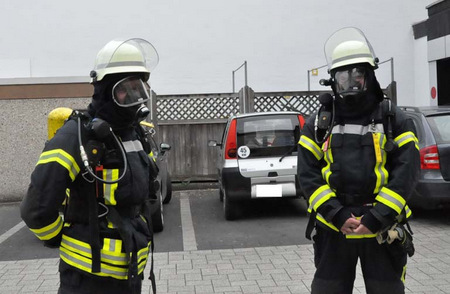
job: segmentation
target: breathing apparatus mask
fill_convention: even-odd
[[[134,117],[137,122],[144,120],[150,112],[146,104],[150,98],[149,94],[150,92],[150,88],[148,84],[143,81],[137,76],[131,76],[120,80],[113,86],[112,91],[112,97],[115,104],[119,107],[125,110]]]
[[[351,66],[337,69],[333,73],[333,78],[335,90],[336,93],[339,97],[344,99],[344,100],[350,96],[359,97],[367,90],[367,79],[366,70],[364,66]]]

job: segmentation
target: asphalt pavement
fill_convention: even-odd
[[[303,237],[306,223],[305,204],[300,201],[268,202],[260,204],[250,203],[245,209],[245,215],[242,219],[227,223],[223,218],[216,190],[190,190],[174,192],[172,202],[165,207],[166,222],[164,231],[155,235],[156,252],[154,253],[156,281],[158,293],[184,294],[191,293],[272,293],[277,294],[310,293],[310,286],[314,272],[312,243]],[[17,204],[0,205],[0,293],[56,293],[59,285],[58,264],[58,251],[45,248],[29,231],[20,220]],[[419,212],[411,222],[416,250],[415,255],[409,259],[405,284],[407,293],[450,293],[450,211]],[[364,283],[359,269],[353,293],[365,293]],[[142,293],[151,293],[147,267]]]

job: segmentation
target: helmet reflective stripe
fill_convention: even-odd
[[[361,58],[369,58],[373,57],[369,54],[352,54],[354,55],[349,55],[345,57],[335,59],[334,61],[333,59],[333,64],[343,61],[352,59]]]
[[[126,61],[122,62],[114,62],[102,64],[97,65],[96,69],[109,68],[115,67],[130,66],[140,66],[145,67],[145,63],[141,61],[142,62],[137,61],[133,62],[134,61]]]
[[[375,61],[370,49],[366,43],[359,41],[347,41],[340,44],[333,50],[332,55],[332,64],[330,70],[339,67],[360,63],[368,63],[375,68]]]

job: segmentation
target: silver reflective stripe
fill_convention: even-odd
[[[386,193],[382,190],[381,190],[378,195],[383,198],[397,206],[400,210],[403,209],[404,205],[398,200],[390,195]]]
[[[399,145],[401,146],[404,141],[411,140],[414,142],[416,142],[416,138],[415,138],[414,134],[408,134],[406,135],[400,139],[398,140],[396,140],[398,144]]]
[[[347,56],[339,58],[333,60],[333,64],[343,61],[355,58],[363,58],[365,57],[372,58],[374,57],[370,54],[366,53],[362,53],[358,54],[348,55]]]
[[[73,163],[73,162],[62,154],[60,153],[51,153],[49,154],[44,154],[40,156],[39,161],[41,161],[48,160],[53,158],[57,158],[61,160],[67,164],[70,168],[70,172],[74,175],[75,178],[78,174],[77,166],[76,168]]]
[[[341,125],[337,125],[333,127],[332,134],[347,134],[364,135],[369,132],[373,132],[384,133],[384,129],[382,124],[380,123],[378,124],[373,125],[375,126],[369,125],[365,126],[352,124]]]
[[[117,240],[111,239],[110,239],[109,244],[109,246],[108,250],[112,252],[115,252],[116,246],[116,244]]]
[[[113,185],[117,186],[117,184],[104,184],[104,194],[105,200],[106,200],[110,203],[112,203],[113,202],[112,197],[113,196],[112,193],[113,193],[112,189]],[[113,179],[113,170],[111,169],[106,169],[106,173],[105,178],[106,181],[111,181],[116,180],[118,179]]]
[[[140,141],[136,140],[132,141],[128,141],[122,142],[123,145],[125,150],[127,153],[134,152],[142,151],[143,149],[142,143]]]
[[[381,188],[383,186],[387,183],[387,179],[388,175],[383,170],[385,162],[385,150],[381,147],[383,147],[383,143],[385,136],[384,134],[380,134],[379,141],[378,143],[380,147],[381,153],[382,162],[376,164],[375,168],[378,173],[376,173],[378,179],[378,175],[380,176],[379,180],[380,180],[379,184],[375,188],[374,193],[378,193],[378,192]]]
[[[62,223],[63,221],[61,217],[57,217],[59,218],[52,224],[55,224],[52,228],[43,232],[36,232],[36,230],[32,230],[35,235],[39,237],[39,239],[44,240],[45,240],[46,237],[57,231],[61,230]]]
[[[96,69],[108,68],[126,66],[141,66],[145,67],[145,63],[141,61],[127,61],[125,62],[114,62],[102,64],[97,65]]]
[[[325,189],[325,190],[318,194],[310,204],[310,207],[314,208],[315,204],[325,197],[331,193],[332,193],[332,190],[330,189]]]
[[[307,140],[309,139],[310,140],[309,138],[305,136],[301,136],[300,141],[299,143],[304,146],[308,146],[316,158],[318,159],[322,158],[323,154],[322,150],[315,144],[314,144]]]

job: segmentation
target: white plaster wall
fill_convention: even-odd
[[[395,77],[398,83],[399,104],[410,104],[411,97],[423,96],[423,85],[415,83],[414,74],[418,67],[415,58],[427,58],[415,52],[412,24],[427,18],[426,6],[435,0],[380,0],[376,1],[330,0],[315,1],[297,0],[134,0],[127,1],[107,0],[80,0],[74,1],[40,0],[2,1],[2,15],[0,25],[3,29],[0,50],[0,83],[8,78],[27,77],[87,77],[92,68],[96,53],[108,41],[117,37],[142,37],[152,42],[158,50],[161,60],[152,77],[152,87],[160,94],[222,92],[230,92],[232,87],[231,72],[247,59],[248,65],[248,83],[256,91],[307,90],[307,70],[324,65],[323,44],[331,33],[344,26],[357,26],[365,32],[381,61],[394,57]],[[390,81],[390,65],[386,62],[376,71],[381,84],[384,88]],[[311,90],[319,89],[318,80],[327,74],[323,68],[311,81]],[[236,89],[244,84],[243,70],[236,73]]]
[[[424,106],[435,105],[435,101],[431,98],[430,73],[430,67],[428,61],[426,57],[428,50],[427,39],[428,38],[424,37],[419,39],[414,42],[414,66],[412,78],[414,82],[415,97],[411,97],[411,100],[402,100],[404,101],[403,105],[411,105]]]

